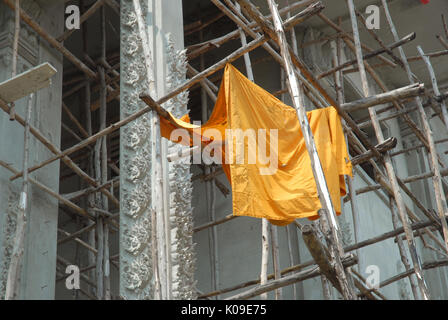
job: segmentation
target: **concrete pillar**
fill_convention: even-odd
[[[162,140],[162,154],[165,186],[164,212],[157,214],[158,219],[163,219],[163,230],[156,230],[151,221],[151,182],[150,115],[145,115],[121,130],[120,163],[121,167],[120,198],[121,207],[120,232],[120,295],[126,299],[154,299],[154,264],[152,250],[156,250],[159,257],[164,252],[163,268],[159,268],[168,280],[162,283],[161,299],[190,299],[195,297],[194,266],[194,258],[192,237],[190,165],[184,161],[167,164],[166,154],[176,151],[180,147]],[[186,70],[183,46],[182,1],[140,0],[146,24],[153,69],[149,73],[155,81],[154,98],[160,97],[184,82]],[[141,92],[148,90],[145,66],[133,1],[127,0],[121,2],[121,116],[125,117],[146,106],[137,98]],[[188,91],[163,104],[165,108],[177,116],[187,113]],[[167,245],[166,247],[153,247],[152,231],[157,231]]]
[[[21,276],[20,299],[54,299],[57,239],[58,202],[52,197],[31,185],[29,194],[27,231]],[[62,73],[62,56],[43,41],[25,24],[21,23],[18,66],[18,74],[43,62],[48,62],[59,71],[52,79],[52,85],[37,92],[34,99],[31,124],[39,129],[41,133],[58,147],[60,143],[60,125],[61,113]],[[11,173],[4,168],[0,168],[0,294],[3,299],[15,231],[17,207],[22,180],[9,181]],[[16,122],[10,121],[8,115],[1,111],[0,116],[0,158],[18,170],[22,169],[24,134],[24,128]],[[21,7],[53,36],[59,36],[63,30],[64,20],[63,3],[54,2],[50,5],[40,6],[36,1],[22,0]],[[14,12],[0,2],[0,82],[11,77],[12,44],[14,25]],[[34,172],[30,176],[57,192],[59,188],[59,162],[57,161]],[[29,166],[34,165],[52,156],[51,152],[31,135]],[[27,97],[16,102],[16,112],[25,119]]]

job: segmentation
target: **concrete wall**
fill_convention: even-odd
[[[57,225],[58,221],[58,202],[52,197],[32,185],[30,189],[27,231],[21,278],[20,299],[53,299],[55,286]],[[52,85],[36,93],[33,105],[31,124],[58,147],[60,142],[60,126],[53,125],[60,122],[61,112],[62,72],[62,56],[52,49],[26,26],[22,23],[19,52],[18,73],[44,62],[48,62],[59,71],[52,79]],[[0,296],[4,297],[4,289],[15,229],[16,209],[22,182],[21,178],[12,183],[8,180],[12,173],[1,167],[0,172],[0,246],[1,250],[0,255]],[[23,154],[24,128],[16,122],[9,121],[9,116],[2,112],[0,116],[0,156],[2,160],[12,164],[15,169],[21,170]],[[13,24],[13,12],[2,3],[0,7],[0,57],[0,81],[8,79],[11,75]],[[45,29],[53,36],[58,36],[63,30],[64,13],[62,3],[46,7],[40,7],[36,1],[21,1],[22,7]],[[59,188],[59,162],[55,162],[30,175],[56,192]],[[43,145],[32,136],[30,142],[30,153],[29,166],[39,163],[52,155]],[[16,112],[25,119],[26,97],[16,102]]]

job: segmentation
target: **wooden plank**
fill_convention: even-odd
[[[5,102],[10,103],[16,101],[41,89],[51,85],[51,77],[58,71],[47,62],[46,62],[16,76],[1,83],[0,84],[0,96]]]

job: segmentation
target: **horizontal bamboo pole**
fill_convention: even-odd
[[[351,102],[340,105],[344,111],[349,112],[357,111],[362,109],[366,109],[372,106],[382,104],[389,102],[416,96],[420,95],[424,93],[424,84],[419,83],[410,85],[383,93],[378,94],[365,98]]]
[[[235,216],[232,214],[228,214],[230,215],[227,215],[223,218],[218,220],[209,222],[197,227],[193,228],[193,232],[198,232],[205,229],[221,224],[229,221],[234,219],[238,217],[239,216]]]
[[[288,276],[286,276],[276,280],[272,280],[264,284],[227,298],[224,300],[237,300],[248,299],[273,290],[315,277],[321,275],[320,268],[316,265],[307,269]],[[354,255],[349,255],[341,259],[342,263],[345,268],[349,267],[357,263],[357,259]]]

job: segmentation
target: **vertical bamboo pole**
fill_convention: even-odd
[[[280,263],[279,252],[278,233],[277,226],[270,224],[271,246],[273,262],[274,274],[274,278],[276,279],[280,279],[281,277],[281,268]],[[275,299],[276,300],[282,300],[282,290],[283,289],[279,288],[274,291]]]
[[[291,225],[285,226],[287,240],[287,244],[290,264],[290,266],[294,266],[294,261],[292,251],[292,241],[290,232],[289,232]],[[291,42],[294,54],[298,55],[298,46],[297,39],[295,31],[295,27],[290,30]],[[281,67],[281,88],[283,91],[286,87],[286,74],[284,68]],[[295,282],[293,285],[293,297],[295,301],[297,298],[297,285]],[[282,94],[282,101],[285,102],[286,94]],[[290,10],[287,13],[287,19],[291,17]],[[286,0],[286,6],[289,7],[289,0]],[[295,227],[293,230],[295,231]]]
[[[434,93],[437,97],[441,95],[438,85],[437,79],[429,57],[425,55],[421,47],[419,46],[418,45],[418,50],[420,55],[425,63],[429,73]],[[444,99],[440,103],[440,104],[445,125],[448,130],[448,114],[447,107]]]
[[[28,102],[27,113],[25,125],[24,138],[23,169],[24,174],[23,179],[23,183],[19,201],[13,249],[9,266],[5,294],[5,300],[10,300],[17,299],[19,294],[20,281],[19,281],[24,250],[26,234],[27,220],[28,220],[27,215],[28,191],[29,185],[27,168],[28,170],[29,148],[30,128],[30,124],[32,109],[33,98],[34,94],[30,94]]]
[[[404,203],[402,196],[391,160],[390,156],[386,153],[383,158],[387,173],[397,206],[406,236],[418,282],[419,288],[424,299],[429,299],[429,295],[427,289],[423,276],[423,272],[416,248],[413,233],[409,226],[409,223]],[[347,0],[352,26],[359,71],[361,78],[364,96],[368,97],[370,94],[362,53],[357,22],[353,0]],[[384,142],[384,137],[377,117],[375,107],[370,107],[368,110],[374,128],[378,143]]]
[[[321,281],[323,296],[325,300],[332,300],[332,293],[331,284],[330,282],[325,275],[321,274],[320,279],[321,277]],[[325,240],[323,235],[322,226],[321,222],[318,220],[319,221],[314,221],[313,224],[315,227],[317,232],[316,232],[319,239],[323,244]],[[302,228],[299,230],[303,230]]]
[[[91,85],[89,77],[85,76],[86,81],[84,89],[85,91],[84,100],[85,126],[88,136],[93,135],[91,109]],[[87,29],[88,21],[86,21],[82,26],[82,34],[83,50],[84,56],[88,54],[88,45],[87,47],[88,39],[88,27]],[[90,151],[87,160],[87,172],[90,177],[94,177],[94,152]],[[87,210],[90,215],[94,217],[94,213],[91,209],[94,205],[95,201],[95,197],[94,193],[90,193],[87,197]],[[96,228],[92,228],[88,234],[88,243],[92,248],[96,248]],[[90,249],[88,252],[88,265],[92,265],[96,264],[96,256]],[[89,293],[96,296],[96,288],[93,286],[89,286]],[[88,276],[95,280],[96,274],[95,270],[90,270]],[[84,10],[84,0],[79,0],[79,6],[82,12]],[[92,225],[96,223],[89,219],[88,224]]]
[[[350,287],[341,261],[341,257],[344,253],[338,233],[339,229],[335,218],[336,214],[333,206],[323,170],[317,151],[315,143],[302,101],[302,95],[300,91],[300,87],[293,68],[281,19],[276,5],[273,0],[268,0],[268,2],[274,23],[275,31],[279,39],[279,44],[281,53],[284,63],[287,76],[288,89],[293,101],[301,127],[305,142],[311,161],[312,170],[316,181],[317,189],[322,206],[321,213],[323,213],[322,217],[328,225],[330,254],[332,259],[335,264],[335,267],[342,290],[345,299],[357,299]]]
[[[285,225],[285,229],[287,241],[288,254],[289,260],[289,265],[290,267],[294,265],[294,261],[292,249],[292,241],[291,237],[292,237],[290,228],[294,226],[291,224],[286,226]],[[296,300],[297,300],[297,291],[296,284],[293,284],[293,299]],[[295,228],[294,228],[292,232],[295,232]]]
[[[352,215],[354,234],[354,240],[356,244],[358,241],[358,223],[357,219],[359,211],[357,204],[356,196],[356,192],[354,192],[353,183],[353,178],[347,175],[345,178],[347,184],[349,195],[350,200],[350,204]],[[343,73],[341,69],[334,74],[334,82],[337,98],[338,105],[342,105],[345,101],[344,94],[344,90]],[[342,49],[343,49],[340,37],[339,36],[337,40],[330,43],[332,52],[332,56],[333,66],[342,65]],[[359,258],[359,250],[357,250],[356,254]],[[357,267],[359,271],[360,266],[358,261]],[[348,141],[346,133],[345,135],[346,141]],[[341,24],[341,21],[338,22]],[[341,121],[345,122],[344,120]]]
[[[104,240],[103,249],[103,262],[102,260],[104,277],[103,283],[104,289],[104,300],[111,300],[110,285],[110,273],[109,250],[109,224],[105,222],[103,228],[103,242]],[[106,127],[107,115],[107,88],[105,78],[105,71],[103,66],[99,66],[100,76],[100,130],[102,130]],[[101,184],[108,182],[108,167],[107,144],[107,136],[100,138],[101,142]],[[105,7],[101,6],[101,38],[102,58],[104,62],[106,59],[106,26]],[[102,193],[102,210],[108,211],[109,209],[107,196]]]
[[[269,224],[268,220],[263,218],[262,221],[262,257],[261,262],[260,281],[260,285],[266,284],[267,282],[268,256],[269,258],[269,233],[268,228],[269,230]],[[264,293],[260,295],[261,300],[266,300],[267,298],[267,293]]]
[[[251,79],[252,82],[254,78],[251,63],[251,61],[248,53],[247,53],[243,55],[245,63],[247,75],[248,80],[249,79]],[[246,46],[247,45],[247,41],[246,36],[244,32],[241,27],[238,27],[241,41],[242,46]],[[238,12],[241,14],[241,11],[239,3],[236,3],[236,7]]]
[[[12,63],[12,73],[11,77],[15,77],[17,73],[18,51],[19,44],[20,28],[20,0],[15,0],[15,13],[14,36],[13,42]],[[16,103],[12,102],[9,114],[11,122],[15,120],[15,104]]]
[[[104,296],[104,275],[103,268],[104,246],[104,220],[101,214],[97,211],[95,212],[96,218],[96,225],[97,245],[96,266],[95,270],[96,276],[96,295],[98,300],[102,300]],[[94,165],[95,177],[97,181],[101,181],[101,151],[102,139],[97,139],[94,150]],[[102,199],[102,195],[98,191],[95,195],[95,199],[94,206],[96,208],[101,207]],[[104,77],[104,70],[101,66],[98,69],[100,75],[100,79]],[[103,94],[99,97],[103,100]]]
[[[429,153],[428,160],[431,169],[434,173],[432,178],[438,213],[441,221],[444,239],[445,249],[448,253],[448,225],[446,219],[448,211],[446,198],[443,189],[442,181],[439,164],[437,157],[437,153],[431,128],[428,120],[420,97],[416,97],[415,99],[423,126],[424,131],[429,145]],[[389,9],[386,1],[382,0],[383,6],[390,29],[394,39],[398,39],[398,34],[389,11]],[[411,84],[415,83],[410,67],[403,49],[400,46],[398,49],[406,71],[409,81]],[[418,47],[421,56],[424,52]]]
[[[401,260],[404,266],[406,271],[410,270],[410,265],[406,255],[406,250],[405,250],[401,236],[397,236],[396,239],[400,255]],[[391,212],[393,227],[394,229],[398,229],[400,227],[399,224],[399,220],[397,215],[395,209],[393,198],[389,195],[389,203]],[[411,274],[408,278],[410,283],[413,294],[415,300],[419,299],[417,288],[414,279]]]

